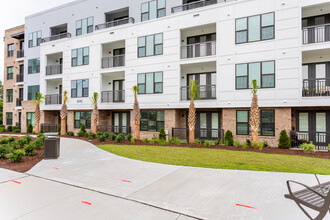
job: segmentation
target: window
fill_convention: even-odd
[[[13,102],[13,89],[7,89],[7,102]]]
[[[152,35],[140,37],[138,39],[138,55],[139,59],[141,57],[151,56],[164,54],[163,53],[163,34],[161,33],[159,34]]]
[[[38,32],[29,33],[28,43],[28,47],[30,48],[38,46],[40,46],[42,36],[42,32],[40,31],[36,31]]]
[[[40,58],[35,58],[37,59],[32,59],[28,60],[28,74],[40,73]]]
[[[13,67],[7,67],[7,80],[12,79],[13,79]]]
[[[85,125],[86,127],[86,129],[91,129],[91,112],[74,112],[74,128],[79,129],[81,128],[81,125]]]
[[[270,13],[259,15],[242,18],[236,19],[236,44],[265,40],[274,39],[275,37],[274,31],[275,21],[275,13],[273,12],[271,13]]]
[[[86,65],[90,64],[89,63],[89,47],[84,47],[86,48],[73,49],[72,52],[72,67]]]
[[[12,125],[13,113],[9,112],[7,112],[6,115],[6,125]]]
[[[142,3],[141,8],[141,22],[157,18],[165,17],[166,15],[166,5],[165,0],[153,0],[155,1],[151,1],[144,3]]]
[[[71,96],[72,98],[83,97],[88,97],[89,91],[89,80],[87,79],[83,80],[75,80],[71,81]]]
[[[151,131],[153,132],[160,131],[161,128],[165,128],[164,127],[165,116],[164,111],[141,111],[141,131]]]
[[[275,61],[264,61],[266,62],[261,62],[245,64],[237,64],[236,67],[236,89],[245,89],[252,88],[252,81],[256,79],[257,83],[260,88],[275,88]]]
[[[159,93],[163,93],[163,73],[161,72],[156,72],[152,73],[146,73],[138,74],[138,85],[139,89],[138,93],[141,94],[148,94]]]
[[[37,95],[39,92],[39,85],[34,85],[36,86],[28,86],[28,100],[35,100],[37,99]]]
[[[260,120],[259,135],[264,136],[275,136],[275,110],[261,110],[260,113]],[[247,135],[251,134],[251,129],[249,123],[250,114],[249,110],[238,110],[236,113],[236,134],[239,135]]]
[[[90,18],[87,18],[79,20],[76,21],[76,36],[85,35],[83,34],[92,33],[93,31],[93,17],[88,17]]]
[[[14,55],[14,44],[9,44],[8,47],[8,57],[13,57]]]
[[[34,128],[35,126],[35,113],[33,112],[28,112],[27,115],[27,125],[31,124]]]

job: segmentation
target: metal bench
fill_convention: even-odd
[[[319,184],[319,185],[314,186],[310,187],[298,182],[289,180],[287,183],[289,194],[286,194],[285,197],[286,198],[293,200],[306,215],[309,219],[314,220],[321,220],[324,218],[328,211],[330,212],[330,181],[325,183],[320,184],[320,183],[316,175],[315,175]],[[320,213],[314,218],[312,218],[302,206],[303,205],[316,211]],[[305,189],[294,192],[293,193],[291,187],[290,183],[298,184],[299,185],[305,187]]]

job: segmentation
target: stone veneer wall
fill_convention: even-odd
[[[267,141],[270,146],[272,147],[276,147],[278,146],[278,142],[280,131],[284,129],[289,133],[290,129],[291,131],[292,123],[291,112],[291,108],[267,108],[270,109],[275,109],[275,136],[260,136],[259,139],[261,141]],[[248,138],[250,139],[251,137],[247,135],[236,135],[236,110],[248,110],[246,109],[223,109],[222,112],[222,127],[226,133],[227,129],[233,132],[234,140],[236,140],[242,143]],[[261,108],[264,109],[268,109],[266,108]]]

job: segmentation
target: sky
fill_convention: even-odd
[[[1,41],[0,46],[0,80],[3,81],[4,69],[4,44],[3,39],[5,30],[14,27],[24,24],[25,18],[26,16],[45,10],[64,4],[74,1],[72,0],[8,0],[10,1],[1,0],[0,7],[0,37]]]

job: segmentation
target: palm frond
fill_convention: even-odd
[[[253,94],[256,94],[258,89],[259,89],[259,87],[257,83],[257,80],[252,80],[252,89],[251,89]]]
[[[196,80],[191,80],[190,83],[190,94],[192,99],[194,100],[199,98],[200,97],[199,90],[198,91],[199,86],[197,84]]]
[[[139,88],[136,84],[134,87],[133,85],[133,90],[135,100],[137,97],[137,93],[139,90]]]
[[[91,101],[93,106],[98,104],[99,100],[99,94],[96,92],[94,92],[92,98],[91,96]]]

